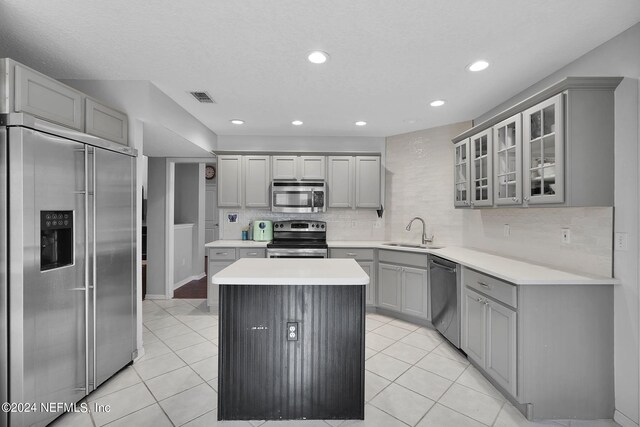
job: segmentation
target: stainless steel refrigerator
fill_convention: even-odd
[[[44,411],[41,403],[73,403],[79,401],[136,357],[135,248],[135,150],[22,114],[0,115],[0,246],[0,349],[1,361],[0,402],[35,403],[38,411],[2,413],[1,425],[19,426],[46,425],[62,413]]]

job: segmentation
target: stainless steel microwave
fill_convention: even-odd
[[[273,181],[271,187],[271,204],[273,212],[297,213],[313,213],[326,211],[326,184],[322,181]]]

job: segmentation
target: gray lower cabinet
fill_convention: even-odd
[[[401,311],[401,272],[402,268],[399,266],[380,262],[378,266],[378,305],[381,307],[396,311]]]
[[[332,248],[330,251],[330,258],[348,258],[355,259],[369,277],[370,281],[366,289],[366,306],[376,306],[376,298],[377,282],[376,271],[374,263],[374,250],[369,248]]]
[[[266,249],[261,247],[257,248],[212,247],[207,248],[207,249],[207,260],[208,264],[207,275],[207,305],[212,312],[217,312],[219,300],[219,285],[215,285],[211,283],[212,276],[234,263],[237,260],[241,258],[266,258]]]
[[[613,355],[613,287],[609,285],[535,285],[516,285],[463,266],[462,273],[463,292],[462,315],[462,349],[487,378],[513,400],[527,416],[534,419],[597,419],[610,417],[614,410]]]
[[[395,251],[379,250],[378,277],[378,306],[387,309],[403,313],[417,318],[429,319],[429,293],[426,255],[422,254]]]
[[[516,322],[517,316],[516,311],[488,299],[486,317],[486,355],[485,368],[488,374],[505,389],[509,391],[512,395],[517,396],[516,368],[517,358],[516,350],[517,346],[516,337]]]
[[[480,366],[485,366],[486,321],[486,306],[479,294],[467,289],[464,296],[463,302],[464,322],[462,330],[462,348],[467,354],[468,358],[472,359]]]
[[[464,300],[465,333],[462,346],[468,357],[485,370],[488,375],[513,396],[517,396],[516,369],[517,356],[516,351],[516,311],[500,304],[467,288]]]
[[[427,307],[428,309],[427,298],[427,270],[423,269],[408,267],[403,267],[402,272],[401,289],[402,299],[401,312],[415,316],[425,318],[428,316]]]

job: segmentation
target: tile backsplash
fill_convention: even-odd
[[[567,208],[515,208],[464,210],[464,219],[463,242],[464,246],[474,248],[501,255],[517,258],[566,270],[611,277],[612,271],[612,254],[613,208],[609,207]],[[562,243],[562,228],[570,229],[570,244]],[[510,233],[508,237],[503,236],[505,223],[509,225]]]
[[[350,209],[337,209],[333,208],[324,213],[312,214],[291,214],[277,213],[262,209],[221,209],[222,216],[220,220],[220,240],[241,239],[241,232],[243,228],[248,226],[249,221],[258,220],[270,220],[274,221],[294,219],[305,219],[323,221],[327,222],[327,240],[375,240],[380,241],[384,239],[384,219],[378,218],[375,210],[361,209],[356,210]],[[226,215],[230,213],[238,213],[238,223],[229,223]]]
[[[388,137],[386,148],[386,193],[385,230],[386,240],[421,243],[421,225],[418,221],[414,223],[410,232],[404,230],[408,223],[415,216],[422,217],[426,221],[428,235],[434,234],[434,244],[461,246],[463,239],[463,212],[453,208],[453,146],[451,139],[471,127],[470,121]]]

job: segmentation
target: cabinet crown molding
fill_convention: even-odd
[[[578,90],[582,89],[595,90],[614,90],[622,80],[622,77],[567,77],[499,113],[487,120],[474,126],[468,130],[451,139],[453,143],[457,143],[478,133],[510,117],[515,114],[523,111],[553,96],[568,90]]]

